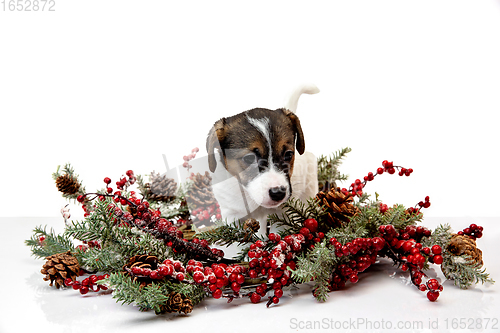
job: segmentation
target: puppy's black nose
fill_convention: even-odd
[[[274,201],[279,201],[283,199],[286,195],[286,190],[287,190],[285,186],[276,186],[278,187],[274,187],[269,190],[269,194],[270,198]]]

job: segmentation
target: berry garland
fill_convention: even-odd
[[[136,304],[143,310],[153,309],[157,313],[181,311],[187,313],[205,297],[222,298],[229,302],[239,298],[247,298],[253,303],[258,303],[267,297],[266,307],[279,303],[286,287],[312,281],[314,285],[313,295],[320,301],[325,301],[330,292],[341,289],[348,283],[358,283],[360,273],[365,271],[381,257],[390,258],[403,272],[409,272],[411,281],[418,290],[426,292],[429,301],[436,301],[444,288],[437,279],[428,278],[425,271],[432,264],[440,266],[446,277],[462,288],[466,288],[474,282],[494,282],[482,267],[482,260],[472,260],[470,253],[481,253],[475,246],[475,240],[483,236],[483,227],[473,224],[453,236],[450,226],[441,225],[434,231],[415,224],[423,219],[422,209],[431,205],[429,196],[410,209],[400,205],[389,206],[379,201],[370,201],[364,190],[367,184],[383,173],[410,176],[414,171],[385,160],[375,173],[369,172],[362,180],[356,179],[349,188],[335,189],[335,182],[344,177],[336,170],[341,160],[350,149],[346,148],[329,159],[322,156],[318,161],[320,180],[325,191],[304,203],[292,198],[283,205],[283,215],[270,215],[267,222],[277,227],[279,231],[263,236],[257,235],[256,220],[230,222],[220,221],[220,209],[210,201],[210,208],[198,207],[187,215],[180,207],[185,200],[190,186],[177,188],[177,198],[166,204],[147,200],[146,186],[142,186],[142,178],[129,169],[116,183],[116,191],[111,186],[111,178],[104,177],[105,189],[91,193],[86,193],[70,165],[66,165],[61,174],[57,171],[53,176],[64,197],[76,200],[85,212],[83,221],[72,221],[61,236],[37,226],[31,239],[26,241],[34,256],[44,258],[63,252],[72,254],[81,266],[80,274],[91,274],[81,282],[69,277],[63,283],[83,294],[111,289],[114,298],[126,304]],[[189,219],[217,221],[211,230],[197,231],[190,241],[185,236]],[[212,245],[229,245],[234,243],[242,245],[242,251],[237,258],[224,258],[224,252]],[[190,155],[184,157],[184,165],[189,171],[190,163],[198,151],[195,147]],[[140,195],[128,189],[138,181]],[[63,213],[66,221],[70,216],[66,208]],[[457,236],[466,238],[452,244]],[[81,241],[80,245],[74,245],[74,240]]]

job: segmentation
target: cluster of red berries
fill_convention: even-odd
[[[432,301],[436,300],[443,287],[438,284],[436,288],[433,280],[430,284],[430,280],[425,284],[422,283],[422,279],[425,275],[422,270],[426,262],[428,261],[438,265],[442,264],[443,260],[441,246],[437,245],[430,247],[423,247],[421,241],[423,237],[430,237],[431,231],[425,227],[411,225],[402,230],[397,231],[392,225],[384,225],[379,227],[379,231],[381,235],[386,241],[389,246],[386,251],[388,256],[397,262],[401,263],[401,270],[410,272],[411,280],[413,284],[423,291],[428,290],[428,298]]]
[[[121,226],[135,226],[146,232],[151,233],[158,239],[163,239],[166,245],[172,248],[174,252],[181,253],[189,253],[196,258],[203,258],[212,261],[218,261],[224,256],[223,251],[208,247],[208,242],[195,239],[189,241],[183,238],[183,232],[176,227],[171,221],[161,217],[161,210],[154,210],[150,208],[150,204],[145,200],[137,198],[132,190],[129,197],[124,197],[120,191],[117,191],[112,194],[105,194],[89,193],[79,196],[77,200],[81,202],[91,202],[85,197],[93,195],[103,202],[107,197],[111,197],[114,203],[108,203],[108,211],[113,214],[115,223]],[[131,211],[134,211],[135,216],[123,209],[129,205]]]
[[[100,281],[109,277],[109,274],[103,275],[92,275],[86,278],[81,281],[74,281],[70,278],[65,278],[64,283],[67,287],[71,286],[75,290],[79,290],[82,295],[86,295],[89,291],[96,292],[102,290],[104,291],[108,289],[105,285],[97,284],[97,281]]]
[[[440,284],[438,280],[434,279],[429,279],[426,284],[420,284],[418,288],[419,288],[420,291],[427,291],[427,298],[431,301],[436,301],[439,296],[441,291],[443,290],[443,286]]]
[[[218,203],[213,204],[207,207],[200,207],[196,209],[191,212],[191,216],[195,217],[198,222],[209,221],[210,221],[212,216],[216,216],[214,217],[218,220],[222,219],[220,207]]]
[[[233,298],[240,297],[240,291],[242,286],[245,281],[245,277],[247,269],[241,265],[235,264],[228,265],[224,263],[213,264],[209,267],[204,267],[203,271],[198,271],[193,273],[193,280],[197,283],[205,283],[214,298],[218,299],[222,297],[224,289],[229,288],[233,291],[233,295],[229,297],[230,302]]]
[[[127,188],[128,186],[133,185],[136,181],[137,179],[132,170],[127,170],[126,173],[126,177],[127,175],[128,179],[124,176],[121,177],[119,181],[115,182],[118,190],[123,190]],[[108,194],[113,192],[113,189],[108,185],[111,183],[111,179],[109,177],[105,177],[103,181],[106,185],[106,189]]]
[[[461,231],[457,232],[458,235],[466,235],[470,237],[475,240],[475,239],[480,238],[483,236],[483,227],[475,224],[471,224],[469,227],[465,228]]]
[[[291,270],[296,269],[296,264],[295,259],[297,254],[304,250],[313,248],[315,244],[321,242],[325,236],[323,232],[318,232],[318,222],[314,219],[307,219],[298,233],[285,236],[283,240],[279,234],[271,233],[267,236],[270,242],[275,245],[270,248],[263,241],[259,240],[250,245],[248,256],[250,258],[248,276],[253,279],[261,277],[267,278],[267,284],[263,283],[256,288],[255,292],[250,294],[250,298],[253,303],[257,303],[266,295],[269,290],[274,290],[273,295],[269,297],[267,305],[279,303],[279,299],[283,296],[283,288],[291,283]]]
[[[385,243],[384,239],[380,237],[368,238],[357,238],[343,245],[334,237],[329,240],[329,244],[335,248],[335,253],[337,257],[347,256],[351,256],[349,262],[339,265],[331,277],[331,282],[329,287],[330,291],[338,290],[344,288],[346,282],[357,283],[359,279],[358,273],[362,272],[375,263],[379,252],[385,247]]]
[[[394,174],[397,168],[399,170],[398,174],[401,176],[405,175],[409,177],[412,172],[413,174],[413,169],[409,168],[408,169],[400,166],[394,166],[392,161],[390,162],[385,159],[382,163],[382,167],[377,168],[376,173],[369,172],[367,176],[364,176],[363,181],[356,179],[354,183],[352,183],[349,189],[341,189],[344,194],[350,193],[353,196],[362,196],[363,192],[363,188],[366,186],[367,182],[374,180],[375,176],[380,175],[386,172],[390,174]]]
[[[193,160],[196,156],[196,155],[199,151],[199,149],[200,148],[196,147],[194,149],[193,147],[191,154],[184,156],[183,157],[184,162],[182,165],[183,167],[188,169],[188,172],[191,167],[192,167],[189,163],[189,161]]]
[[[94,248],[101,249],[101,245],[99,241],[97,240],[93,240],[95,241],[83,241],[84,244],[80,245],[79,244],[76,248],[81,251],[84,252],[88,250],[90,248]]]

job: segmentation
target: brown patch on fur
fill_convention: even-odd
[[[262,157],[267,156],[268,152],[267,142],[260,132],[248,123],[247,115],[255,119],[268,118],[270,127],[270,139],[272,140],[273,160],[276,163],[282,163],[283,159],[283,155],[286,150],[295,151],[295,145],[299,154],[303,154],[305,147],[304,137],[298,117],[290,111],[285,109],[270,110],[266,109],[256,108],[236,115],[231,117],[223,118],[216,122],[210,131],[207,140],[207,150],[210,170],[214,173],[217,163],[217,159],[214,150],[220,146],[222,150],[223,160],[227,170],[233,175],[242,175],[246,167],[240,159],[246,154],[251,152],[257,147]],[[290,162],[289,173],[291,175],[293,171],[294,156]]]

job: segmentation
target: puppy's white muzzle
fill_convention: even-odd
[[[267,208],[275,208],[279,206],[289,198],[290,194],[290,190],[287,178],[284,173],[272,169],[259,175],[246,186],[247,193],[251,198],[254,201],[260,206]]]

